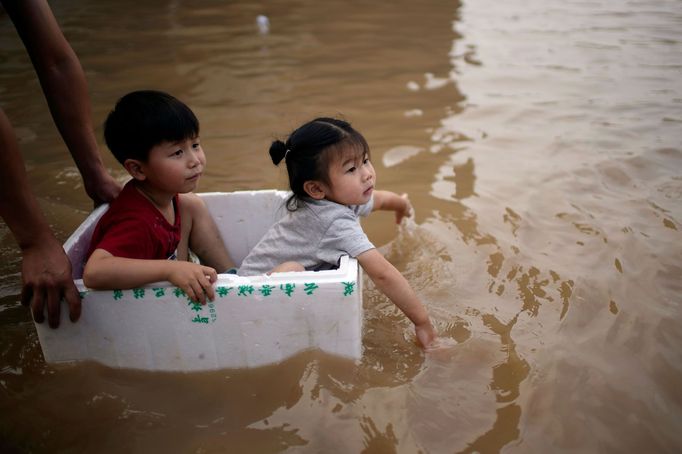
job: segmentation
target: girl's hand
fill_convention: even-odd
[[[167,280],[183,290],[192,301],[197,301],[202,304],[206,304],[206,296],[211,301],[213,301],[215,294],[212,284],[217,280],[217,272],[213,268],[185,261],[173,261],[169,263],[172,267]]]
[[[418,341],[421,347],[426,350],[435,345],[437,338],[436,332],[429,320],[419,325],[415,325],[415,333]]]
[[[413,211],[412,206],[408,198],[407,193],[403,193],[400,197],[401,201],[403,202],[399,208],[395,212],[396,224],[400,224],[404,217],[411,217]]]

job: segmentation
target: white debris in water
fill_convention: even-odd
[[[270,27],[270,23],[268,17],[264,15],[258,15],[256,19],[256,24],[260,33],[265,34],[269,33]]]
[[[409,81],[407,84],[407,88],[411,91],[419,91],[420,88],[418,83],[414,81]]]
[[[452,81],[448,78],[441,78],[436,76],[432,73],[425,73],[426,82],[424,86],[427,90],[433,90],[438,89],[448,84],[448,83]]]
[[[392,148],[383,154],[382,161],[385,167],[392,167],[399,164],[404,161],[418,154],[424,150],[424,148],[420,147],[404,145]]]

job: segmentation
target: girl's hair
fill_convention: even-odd
[[[333,160],[338,158],[340,153],[349,150],[360,156],[369,155],[369,147],[363,136],[351,127],[350,123],[339,119],[321,117],[308,122],[292,132],[286,142],[276,140],[271,145],[269,153],[274,164],[278,165],[283,159],[286,163],[290,186],[293,193],[292,197],[287,201],[287,209],[293,211],[297,209],[301,199],[308,196],[303,187],[304,183],[309,180],[317,180],[329,185],[329,167]]]
[[[147,161],[150,149],[163,142],[174,142],[199,136],[199,124],[197,118],[188,106],[169,94],[160,91],[144,90],[132,92],[122,97],[109,114],[104,125],[104,136],[108,147],[119,162],[123,164],[128,159],[136,159],[142,161]]]

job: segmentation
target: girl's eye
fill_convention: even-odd
[[[356,168],[355,166],[351,167],[347,170],[348,173],[352,173],[355,172]]]
[[[363,164],[368,164],[370,162],[369,158],[365,158],[363,161]]]

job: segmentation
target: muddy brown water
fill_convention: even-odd
[[[269,142],[316,115],[342,115],[364,134],[371,146],[380,188],[409,193],[416,210],[415,221],[397,229],[388,213],[377,213],[364,224],[369,235],[412,284],[429,309],[440,334],[452,346],[427,355],[415,347],[410,323],[367,281],[364,294],[363,358],[358,364],[310,350],[270,367],[185,374],[116,370],[93,364],[45,365],[30,315],[18,302],[20,255],[4,222],[0,228],[0,450],[43,452],[367,452],[371,453],[538,452],[679,452],[682,448],[682,38],[682,7],[678,1],[475,1],[379,2],[298,0],[273,2],[54,0],[51,6],[87,71],[101,151],[113,174],[126,178],[103,144],[100,124],[117,98],[132,89],[163,89],[186,101],[198,115],[209,167],[200,184],[201,192],[286,187],[286,175],[267,160]],[[33,71],[8,17],[0,14],[0,100],[18,134],[34,190],[58,238],[64,241],[92,209],[74,166],[51,121]],[[270,33],[259,34],[255,20],[260,13],[270,18]]]

